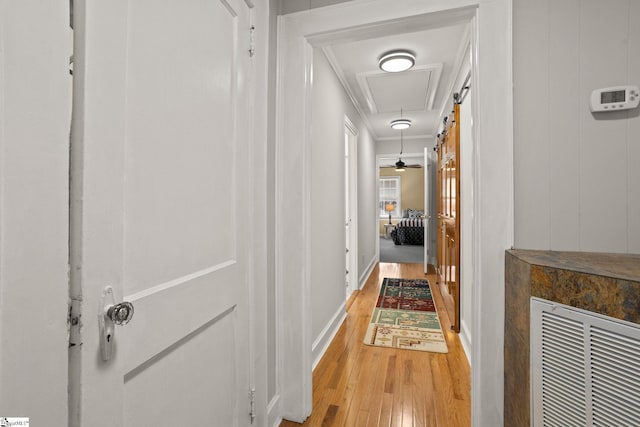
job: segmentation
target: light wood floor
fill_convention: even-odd
[[[313,412],[303,425],[284,420],[279,427],[317,426],[338,427],[380,426],[389,427],[466,427],[470,425],[470,369],[457,335],[450,331],[450,325],[436,282],[436,274],[424,275],[422,264],[406,264],[382,263],[377,266],[361,291],[350,299],[347,318],[313,373]],[[383,277],[414,278],[426,278],[430,281],[436,305],[449,350],[448,354],[429,353],[420,351],[389,349],[364,345],[363,340]]]

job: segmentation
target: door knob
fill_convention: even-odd
[[[133,317],[134,309],[133,305],[129,302],[123,302],[118,304],[109,306],[106,314],[115,324],[120,325],[126,325],[131,319]]]
[[[113,290],[111,286],[107,286],[103,291],[102,297],[100,303],[98,317],[99,323],[100,345],[103,360],[106,361],[110,360],[113,354],[115,335],[114,325],[125,325],[132,319],[134,312],[134,306],[129,302],[122,302],[118,304],[114,304]]]

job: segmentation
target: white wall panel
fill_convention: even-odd
[[[547,124],[549,99],[548,84],[549,56],[548,48],[549,42],[548,20],[549,0],[532,2],[520,1],[518,7],[514,7],[514,124],[515,142],[514,146],[515,192],[515,240],[518,247],[520,241],[526,241],[529,248],[543,248],[549,246],[549,233],[550,209],[548,194],[550,182],[549,163],[549,129]],[[545,109],[540,109],[539,105],[544,105]]]
[[[640,170],[638,166],[640,159],[640,109],[636,109],[627,121],[628,143],[626,156],[629,187],[627,189],[628,247],[628,253],[640,253]],[[627,50],[628,66],[628,81],[640,86],[640,40],[640,25],[630,25]],[[640,17],[640,2],[631,0],[629,10],[629,19]]]
[[[579,215],[579,206],[580,134],[579,117],[581,108],[580,87],[579,81],[576,77],[580,72],[579,53],[580,40],[579,36],[580,16],[576,12],[579,8],[580,0],[569,0],[553,4],[554,13],[549,15],[549,56],[548,69],[545,74],[549,79],[547,119],[549,126],[548,139],[540,142],[548,146],[546,153],[549,157],[549,178],[547,182],[549,186],[549,228],[548,232],[549,246],[558,250],[579,248],[579,222],[575,220]],[[556,68],[566,71],[561,73],[551,72]]]
[[[612,112],[596,117],[588,110],[588,101],[592,90],[601,87],[613,86],[627,83],[627,71],[625,66],[615,66],[627,63],[626,39],[628,30],[628,0],[618,0],[607,2],[588,0],[581,3],[580,13],[581,27],[581,54],[580,63],[581,103],[583,107],[580,114],[582,135],[581,139],[580,202],[580,249],[588,251],[626,252],[627,215],[626,211],[627,179],[625,155],[627,144],[626,119],[628,112]]]
[[[639,110],[594,115],[589,110],[588,100],[593,89],[610,86],[640,83],[640,62],[639,58],[640,33],[632,23],[640,19],[640,6],[634,0],[617,0],[608,2],[571,0],[534,2],[514,0],[514,130],[515,142],[515,242],[517,247],[536,249],[598,251],[609,252],[637,252],[640,248],[640,188],[636,185],[640,180],[640,174],[635,170],[640,158],[638,144]]]

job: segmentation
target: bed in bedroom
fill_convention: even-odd
[[[391,237],[396,245],[424,245],[424,220],[421,211],[415,211],[420,213],[408,218],[402,218],[391,233]]]

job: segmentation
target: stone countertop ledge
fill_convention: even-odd
[[[622,254],[575,252],[527,250],[513,249],[506,253],[531,266],[529,273],[530,296],[536,297],[583,309],[630,322],[640,323],[640,254]]]
[[[507,252],[530,264],[582,273],[624,280],[640,282],[640,254],[620,254],[610,253],[576,252],[533,250],[512,249]]]

